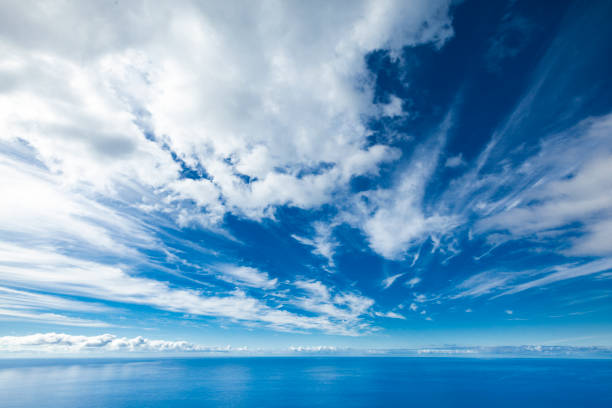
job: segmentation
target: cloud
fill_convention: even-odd
[[[31,321],[39,323],[63,326],[86,327],[108,327],[112,325],[99,320],[94,320],[72,317],[55,313],[34,313],[12,309],[0,308],[0,319],[7,320]]]
[[[461,153],[459,155],[448,157],[446,161],[445,162],[445,167],[448,167],[453,168],[462,166],[466,164]]]
[[[242,289],[229,292],[193,280],[177,268],[165,268],[152,253],[161,253],[181,265],[201,271],[204,267],[185,261],[159,237],[175,238],[176,228],[204,227],[231,238],[223,225],[228,214],[255,220],[274,217],[276,208],[287,205],[305,209],[317,208],[350,193],[352,178],[377,176],[380,166],[400,158],[400,149],[371,142],[368,118],[402,114],[401,100],[394,96],[387,105],[373,103],[374,83],[366,67],[365,56],[372,51],[386,48],[397,55],[403,47],[430,44],[438,48],[453,35],[448,0],[433,1],[363,1],[319,7],[304,3],[251,3],[239,8],[199,2],[148,2],[113,5],[54,2],[27,6],[13,1],[0,4],[2,23],[0,78],[0,169],[0,221],[0,283],[15,290],[16,299],[4,307],[13,318],[36,319],[41,316],[63,324],[106,324],[47,311],[66,310],[92,314],[102,300],[261,325],[278,330],[319,330],[330,334],[361,334],[373,300],[354,292],[326,288],[327,296],[293,299],[290,312],[272,300],[255,298]],[[266,272],[247,266],[223,266],[218,277],[247,288],[273,289],[282,284]],[[314,224],[314,238],[295,237],[333,265],[336,246],[332,225]],[[161,279],[159,270],[194,284],[184,287]],[[304,291],[307,285],[298,281],[296,288]]]
[[[423,243],[426,239],[447,233],[457,225],[457,220],[451,215],[443,215],[436,212],[426,213],[423,208],[423,203],[426,187],[436,168],[441,151],[446,139],[446,134],[452,124],[452,115],[448,114],[438,131],[426,142],[416,148],[407,167],[395,176],[395,183],[389,188],[381,188],[360,193],[355,197],[351,208],[340,216],[344,221],[361,229],[367,238],[371,249],[385,258],[397,260],[404,259],[408,250]]]
[[[63,311],[95,314],[112,312],[115,309],[99,304],[72,300],[61,297],[12,289],[0,286],[0,319],[9,320],[30,321],[40,323],[64,326],[87,327],[107,327],[111,324],[95,319],[87,319],[74,317],[56,313],[50,313],[49,310],[57,311],[59,310]]]
[[[13,144],[3,144],[0,140],[0,145],[8,154],[2,155],[3,149],[0,149],[0,172],[4,181],[0,186],[0,218],[3,226],[0,232],[0,240],[12,242],[28,242],[28,246],[40,244],[66,246],[85,251],[90,250],[102,251],[110,255],[126,257],[138,257],[138,248],[150,248],[160,244],[140,221],[135,220],[128,214],[122,214],[110,207],[67,188],[62,177],[51,173],[34,163],[25,163],[18,159],[18,155],[25,155],[29,158],[33,158],[32,153],[26,146],[18,142]]]
[[[227,352],[236,350],[229,346],[223,347],[209,347],[182,341],[153,340],[138,336],[133,338],[120,337],[110,334],[91,336],[72,335],[61,333],[39,333],[25,336],[8,336],[0,337],[0,352],[33,352],[58,353],[116,352]]]
[[[328,316],[343,322],[349,328],[359,328],[363,330],[368,329],[368,325],[359,321],[360,316],[365,315],[374,303],[372,299],[353,292],[340,292],[334,293],[329,287],[318,281],[298,281],[294,282],[294,286],[305,292],[306,296],[297,296],[290,300],[290,303],[304,310],[316,313],[323,316]]]
[[[608,233],[605,227],[612,221],[612,198],[607,193],[612,187],[612,183],[606,175],[612,172],[612,146],[608,136],[612,130],[612,115],[584,120],[575,126],[561,133],[547,138],[542,141],[538,154],[528,158],[516,168],[506,170],[504,176],[508,185],[515,186],[513,191],[495,202],[483,201],[482,211],[484,216],[476,224],[476,233],[500,231],[509,233],[512,239],[530,238],[543,242],[554,240],[567,229],[574,228],[572,224],[579,223],[581,235],[567,240],[570,245],[560,249],[569,255],[611,255],[612,248],[604,243]],[[528,182],[519,181],[520,176]]]
[[[394,95],[391,95],[388,103],[382,106],[383,116],[393,117],[402,115],[403,111],[402,105],[403,103],[401,99]]]
[[[26,309],[33,310],[77,310],[82,312],[97,313],[108,313],[116,310],[104,305],[88,302],[78,301],[57,296],[18,290],[0,286],[0,303],[3,307],[22,310]]]
[[[319,284],[322,291],[328,295],[309,299],[303,299],[295,303],[303,306],[303,310],[321,312],[318,316],[301,315],[267,305],[265,301],[249,296],[242,290],[236,290],[228,293],[218,290],[212,294],[199,290],[174,287],[167,283],[148,278],[131,275],[117,266],[81,260],[41,249],[26,249],[22,247],[2,243],[0,247],[0,283],[18,285],[25,288],[93,299],[144,305],[163,310],[196,315],[226,318],[237,321],[258,323],[277,330],[316,330],[331,333],[357,335],[362,323],[359,318],[374,303],[370,299],[350,293],[340,293],[330,298],[329,289]],[[316,283],[310,283],[310,288],[318,287]],[[305,282],[296,284],[304,286]]]
[[[222,273],[219,277],[224,280],[241,285],[265,289],[270,289],[276,287],[279,279],[270,279],[268,273],[259,271],[255,268],[243,266],[227,265],[221,265],[217,267]]]
[[[560,281],[607,272],[612,270],[612,258],[605,258],[577,265],[571,264],[562,265],[551,268],[552,272],[548,271],[543,277],[514,285],[499,295],[497,296],[503,296],[517,293],[534,288],[549,285]]]
[[[421,282],[421,278],[417,277],[414,277],[412,278],[406,282],[406,285],[412,288]]]
[[[107,195],[116,194],[122,185],[138,186],[150,193],[153,203],[140,203],[172,214],[182,226],[197,223],[209,227],[220,224],[227,212],[255,219],[272,216],[275,207],[285,205],[311,209],[330,201],[334,192],[345,189],[353,176],[375,174],[380,164],[400,156],[396,150],[384,145],[369,145],[363,117],[376,116],[380,108],[372,102],[373,84],[369,81],[364,57],[368,52],[383,48],[399,51],[402,47],[430,43],[440,46],[453,35],[448,13],[449,1],[432,2],[364,1],[319,7],[297,2],[283,5],[268,2],[247,4],[239,9],[198,2],[160,2],[113,6],[55,2],[46,7],[26,7],[18,2],[4,3],[4,14],[13,16],[4,23],[2,74],[9,79],[0,96],[0,133],[5,140],[23,140],[35,151],[39,160],[54,173],[62,173],[64,183]],[[396,99],[383,109],[397,115]],[[181,176],[187,172],[198,176],[188,182]]]
[[[406,273],[399,273],[394,275],[393,275],[386,278],[382,280],[381,285],[384,288],[382,289],[387,289],[399,278],[405,274]]]
[[[336,353],[339,349],[334,346],[290,346],[289,349],[290,351],[298,353]]]
[[[569,263],[533,270],[513,271],[498,271],[494,270],[482,272],[474,275],[461,282],[453,288],[449,298],[456,299],[467,297],[479,297],[485,295],[492,295],[491,299],[518,293],[534,288],[542,287],[566,280],[595,275],[602,275],[612,269],[612,258],[603,258],[579,263]]]
[[[388,318],[405,320],[406,319],[405,316],[402,315],[395,312],[390,311],[385,313],[380,312],[376,312],[375,315],[379,317],[384,317]]]
[[[543,357],[604,357],[609,356],[612,351],[609,347],[585,346],[587,347],[571,346],[531,345],[523,345],[519,346],[448,346],[418,349],[415,351],[419,355],[431,355],[442,356],[446,355],[451,356],[460,354],[468,356],[471,355],[475,357],[480,356],[511,356],[532,357],[536,358]]]
[[[310,239],[298,236],[294,234],[292,237],[293,238],[302,244],[314,247],[312,253],[319,256],[326,258],[330,267],[334,267],[335,265],[334,261],[335,249],[340,245],[333,237],[333,225],[326,224],[321,222],[314,223],[315,235],[312,239]]]
[[[509,272],[487,271],[478,273],[466,279],[457,285],[456,286],[457,293],[450,295],[451,299],[457,299],[465,297],[477,297],[492,293],[497,290],[505,288],[512,280],[517,278],[516,274]]]

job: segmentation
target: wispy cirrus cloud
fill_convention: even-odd
[[[453,214],[443,214],[436,211],[426,211],[423,204],[426,188],[435,172],[448,132],[452,124],[452,111],[429,140],[416,148],[407,167],[395,175],[395,182],[391,187],[365,191],[356,195],[350,208],[339,216],[344,221],[361,229],[367,238],[370,248],[375,252],[388,259],[403,260],[410,249],[419,245],[429,238],[445,234],[458,225],[458,221]]]
[[[230,282],[251,287],[267,289],[270,289],[276,287],[279,279],[271,279],[268,274],[268,273],[260,271],[255,268],[246,266],[226,265],[220,265],[216,268],[221,272],[220,279]]]
[[[387,289],[398,279],[404,275],[406,274],[404,273],[397,273],[399,274],[392,275],[386,278],[381,281],[381,286],[384,288],[382,289]]]
[[[328,266],[332,268],[335,266],[334,259],[335,251],[339,244],[333,237],[333,231],[334,225],[318,222],[313,225],[315,234],[312,238],[306,238],[293,234],[292,237],[302,244],[313,247],[313,254],[323,257],[328,261]]]
[[[42,290],[58,294],[79,296],[95,300],[104,300],[124,303],[145,305],[158,309],[190,314],[231,319],[237,321],[258,323],[277,330],[314,330],[339,334],[356,335],[368,325],[361,321],[361,317],[372,304],[372,300],[353,293],[337,293],[332,296],[328,288],[318,282],[295,282],[295,286],[308,291],[312,296],[308,298],[295,298],[294,304],[309,312],[316,312],[317,316],[306,316],[268,305],[265,301],[251,296],[239,289],[228,292],[217,289],[210,293],[197,289],[174,287],[167,283],[145,277],[133,276],[118,266],[85,261],[39,249],[25,249],[16,245],[1,244],[0,249],[1,283],[16,285],[34,290]],[[240,279],[252,286],[255,282],[261,286],[262,275],[249,270],[240,272],[233,269],[232,279]],[[268,279],[265,286],[276,282]]]
[[[79,318],[56,313],[42,312],[33,312],[16,309],[0,308],[0,320],[12,320],[32,322],[43,324],[63,326],[86,327],[109,327],[113,325],[106,322],[99,320]]]
[[[486,295],[493,299],[503,296],[512,295],[531,289],[550,285],[567,280],[588,276],[596,276],[603,275],[612,269],[612,261],[609,257],[580,263],[568,263],[540,269],[517,271],[498,271],[494,270],[482,272],[474,275],[457,284],[452,290],[449,298],[453,299],[482,297]]]

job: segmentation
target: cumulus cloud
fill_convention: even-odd
[[[0,97],[2,139],[26,141],[50,170],[61,174],[70,187],[78,184],[106,194],[116,193],[118,185],[135,183],[157,193],[156,205],[168,208],[182,224],[195,222],[210,226],[220,223],[226,211],[257,219],[272,215],[275,207],[284,204],[310,209],[329,201],[333,192],[343,188],[354,175],[376,174],[379,163],[399,157],[397,151],[381,144],[369,146],[363,116],[376,115],[379,107],[372,103],[373,86],[369,81],[363,57],[372,50],[430,43],[440,45],[452,35],[447,1],[385,2],[361,1],[322,7],[296,2],[282,4],[271,2],[246,4],[238,8],[198,2],[161,2],[124,5],[84,5],[77,2],[55,2],[27,7],[18,2],[5,3],[2,41],[4,89]],[[397,115],[399,102],[394,98],[384,110]],[[195,202],[205,217],[183,205],[183,201]],[[187,169],[198,178],[188,181],[180,177]]]
[[[290,351],[298,353],[336,353],[339,349],[334,346],[290,346],[289,349]]]
[[[63,353],[110,352],[226,352],[240,350],[229,346],[221,347],[209,347],[182,341],[153,340],[139,336],[132,338],[120,337],[110,334],[105,334],[93,336],[71,335],[63,333],[40,333],[26,336],[8,336],[0,337],[0,352],[30,352]]]

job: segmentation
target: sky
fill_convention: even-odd
[[[25,2],[6,0],[0,8],[0,353],[117,351],[196,352],[220,351],[457,350],[534,345],[557,350],[612,346],[612,27],[611,1],[314,1],[204,2],[128,1],[100,2],[61,1]]]

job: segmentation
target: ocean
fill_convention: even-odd
[[[14,359],[0,360],[0,408],[120,407],[338,407],[342,408],[357,407],[572,407],[612,407],[612,360],[552,359],[498,359],[367,357],[253,357],[247,358],[172,358],[151,360],[97,359],[30,360]]]

